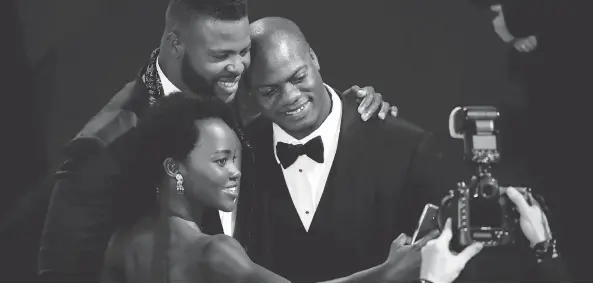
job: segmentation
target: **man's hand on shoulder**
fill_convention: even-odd
[[[342,97],[352,96],[356,96],[356,97],[360,103],[358,110],[359,114],[361,114],[361,118],[365,121],[372,117],[376,115],[383,120],[389,115],[396,117],[398,113],[398,109],[396,106],[392,106],[387,102],[383,101],[382,95],[375,92],[374,88],[369,86],[362,88],[356,85],[355,85],[342,93]]]

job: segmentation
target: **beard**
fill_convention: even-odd
[[[205,77],[201,75],[192,68],[189,56],[186,52],[182,58],[181,75],[184,83],[190,90],[192,92],[197,95],[211,97],[216,96],[214,88],[214,82],[209,82]]]

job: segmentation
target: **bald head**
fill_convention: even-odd
[[[267,17],[253,22],[250,26],[251,31],[252,47],[251,51],[252,57],[252,61],[259,61],[279,60],[279,57],[289,57],[288,51],[304,52],[308,53],[310,48],[303,33],[295,23],[285,18],[277,17]]]
[[[250,25],[250,32],[252,44],[251,53],[251,66],[246,73],[245,82],[250,94],[255,98],[262,111],[262,115],[275,123],[295,138],[300,139],[308,135],[320,126],[329,113],[331,101],[319,72],[320,67],[316,56],[297,25],[288,19],[276,17],[259,19]]]
[[[275,39],[291,39],[302,43],[307,45],[305,37],[302,33],[297,25],[293,22],[288,19],[279,17],[266,17],[268,18],[263,18],[254,22],[250,25],[251,31],[251,37],[255,40],[262,41],[266,40]]]

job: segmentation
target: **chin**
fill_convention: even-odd
[[[231,212],[235,210],[237,208],[236,203],[237,202],[228,201],[224,201],[220,203],[218,207],[218,210],[225,212]]]
[[[221,100],[227,103],[231,103],[234,100],[236,92],[230,93],[225,92],[218,90],[215,93],[216,97]]]
[[[232,93],[228,95],[224,98],[222,98],[224,102],[229,103],[230,103],[234,100],[236,93],[235,91],[234,93]]]
[[[291,132],[295,133],[299,133],[306,132],[312,129],[316,124],[316,120],[312,117],[307,117],[307,118],[297,123],[291,122],[285,124],[289,127],[283,127],[283,128],[288,130]]]

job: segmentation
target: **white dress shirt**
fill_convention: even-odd
[[[321,126],[305,138],[298,140],[287,133],[276,124],[273,125],[274,152],[278,163],[282,169],[283,175],[292,200],[304,227],[308,231],[322,195],[331,169],[338,145],[342,114],[342,104],[341,100],[331,87],[325,85],[332,99],[332,108],[328,116]],[[324,148],[324,162],[319,164],[305,155],[299,156],[295,162],[286,169],[282,168],[276,153],[276,144],[279,142],[295,145],[296,144],[303,144],[320,135]]]
[[[221,220],[224,233],[229,236],[233,236],[234,228],[236,217],[236,211],[229,212],[219,211],[219,213]],[[157,59],[157,70],[165,96],[175,92],[181,92],[165,75],[162,71],[159,63],[158,62],[158,56]]]

